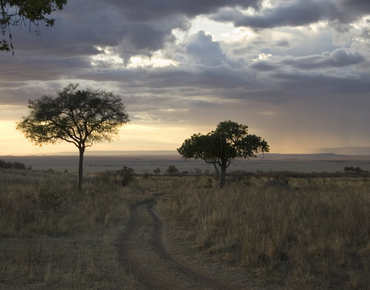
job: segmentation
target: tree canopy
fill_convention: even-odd
[[[12,36],[10,27],[23,25],[26,26],[26,22],[28,22],[30,32],[32,23],[36,28],[35,32],[39,35],[39,22],[43,21],[47,27],[52,27],[56,20],[47,16],[56,10],[63,10],[63,5],[67,4],[67,0],[0,0],[0,27],[3,38],[0,42],[0,51],[12,51],[14,55],[14,48],[12,42]],[[5,40],[6,35],[8,33],[9,41]]]
[[[30,111],[28,116],[18,123],[16,128],[24,134],[26,138],[36,145],[42,146],[44,144],[55,144],[63,141],[74,144],[79,150],[80,155],[79,166],[79,181],[78,185],[81,190],[83,166],[83,155],[86,148],[92,146],[94,143],[106,141],[111,142],[114,137],[118,137],[119,128],[129,121],[128,115],[122,102],[121,97],[110,92],[89,89],[83,90],[78,90],[78,84],[70,84],[59,93],[57,97],[49,96],[44,96],[39,99],[32,101],[30,99],[28,107]]]
[[[243,158],[256,157],[258,152],[269,152],[269,146],[265,140],[258,136],[248,134],[248,126],[229,121],[219,122],[215,130],[206,135],[198,134],[193,134],[190,138],[185,140],[181,147],[176,150],[184,157],[189,158],[202,159],[206,162],[214,165],[218,176],[219,168],[221,168],[221,187],[225,186],[225,180],[226,170],[234,158]]]

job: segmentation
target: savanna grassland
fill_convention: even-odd
[[[165,245],[185,260],[198,261],[199,257],[207,257],[201,261],[221,265],[223,274],[231,277],[235,273],[235,282],[253,281],[252,285],[271,285],[284,289],[368,289],[370,282],[370,199],[369,191],[370,179],[366,174],[335,177],[311,176],[284,177],[255,174],[251,176],[239,176],[236,181],[230,181],[225,188],[219,188],[211,176],[158,176],[154,178],[146,176],[138,176],[126,186],[111,176],[103,174],[86,177],[82,191],[76,189],[76,178],[73,174],[26,170],[0,170],[0,289],[146,289],[120,265],[117,253],[117,239],[126,229],[130,220],[130,205],[150,198],[150,191],[164,192],[154,209],[162,218],[165,226],[164,235]]]
[[[282,181],[273,180],[270,176],[260,177],[243,177],[239,182],[235,182],[222,189],[213,187],[210,180],[195,179],[191,183],[183,179],[172,183],[168,191],[168,198],[161,201],[158,207],[172,225],[183,230],[184,238],[190,240],[201,251],[209,254],[216,260],[244,269],[244,274],[252,279],[261,279],[269,284],[280,285],[290,289],[370,289],[370,177],[346,177],[286,178]]]
[[[126,275],[123,268],[119,265],[116,246],[117,238],[124,230],[129,220],[129,204],[145,199],[138,185],[134,189],[127,187],[123,187],[98,176],[89,177],[85,178],[84,188],[80,192],[76,187],[76,176],[62,173],[42,172],[27,170],[0,170],[0,289],[123,289],[141,289],[130,275]]]

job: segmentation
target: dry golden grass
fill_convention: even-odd
[[[97,178],[86,178],[83,191],[79,192],[75,186],[77,177],[66,174],[55,174],[48,172],[1,170],[0,178],[0,289],[143,289],[132,277],[124,273],[124,269],[119,264],[117,253],[117,238],[124,230],[129,220],[129,204],[146,198],[134,188],[118,186],[111,183],[103,183]]]
[[[252,278],[259,277],[267,282],[285,286],[290,289],[368,289],[370,282],[370,196],[369,192],[370,178],[353,179],[335,178],[291,179],[289,186],[282,182],[269,181],[265,178],[248,178],[230,185],[223,189],[210,187],[211,181],[202,178],[194,179],[178,178],[166,187],[170,197],[162,200],[159,205],[161,212],[176,225],[187,230],[187,237],[200,249],[212,255],[214,259],[234,264],[244,268],[246,275]]]
[[[75,188],[76,176],[49,172],[0,170],[0,289],[142,289],[135,279],[123,271],[118,262],[117,251],[117,238],[125,229],[129,221],[129,204],[147,199],[143,193],[156,190],[168,193],[158,203],[158,209],[172,229],[179,229],[185,243],[178,238],[178,246],[195,247],[215,260],[224,262],[225,267],[242,269],[245,281],[259,279],[269,284],[284,286],[289,289],[367,289],[370,284],[370,179],[365,177],[353,178],[291,178],[288,185],[263,178],[253,177],[245,178],[222,189],[209,177],[172,177],[140,178],[126,188],[102,178],[87,177],[82,193]]]

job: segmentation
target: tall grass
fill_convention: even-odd
[[[248,178],[230,185],[223,189],[210,187],[210,180],[177,178],[167,190],[171,198],[160,201],[159,207],[164,214],[176,224],[188,229],[188,236],[198,248],[211,254],[216,258],[244,267],[247,275],[256,277],[294,289],[366,289],[370,283],[370,180],[365,178],[355,179],[333,178],[299,179],[290,179],[289,186],[282,182],[274,182],[261,178]]]
[[[122,289],[141,289],[132,278],[124,273],[118,263],[116,248],[117,236],[123,232],[129,220],[129,204],[146,199],[144,192],[159,190],[167,193],[157,204],[166,221],[187,230],[186,238],[201,250],[220,260],[244,268],[246,276],[263,279],[268,283],[276,283],[290,289],[367,289],[370,284],[370,179],[366,177],[352,178],[289,178],[289,185],[283,182],[268,181],[268,177],[247,177],[222,189],[209,177],[172,177],[142,178],[125,187],[102,177],[87,177],[82,192],[76,189],[76,176],[61,173],[7,170],[0,170],[0,289]]]
[[[116,245],[118,235],[123,232],[129,220],[129,204],[144,198],[137,194],[136,187],[123,187],[96,177],[87,177],[82,192],[76,188],[76,176],[62,173],[8,170],[0,170],[0,289],[123,289],[138,289],[133,278],[126,275],[118,262]]]

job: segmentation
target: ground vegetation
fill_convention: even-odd
[[[140,226],[131,236],[130,246],[136,254],[138,269],[152,269],[154,260],[161,269],[156,277],[170,281],[175,278],[168,273],[179,273],[185,269],[195,277],[208,275],[195,274],[194,269],[204,268],[213,271],[218,279],[233,277],[233,284],[242,286],[231,289],[366,289],[370,282],[368,275],[370,267],[370,197],[368,191],[370,184],[370,177],[364,173],[313,174],[266,172],[227,178],[228,187],[221,188],[210,176],[185,176],[157,175],[153,178],[145,178],[136,174],[134,179],[125,187],[112,176],[100,174],[86,177],[84,187],[81,192],[74,184],[74,174],[46,171],[0,169],[0,289],[104,289],[144,289],[139,280],[120,263],[116,245],[120,236],[134,230],[133,217]],[[157,236],[158,228],[162,223],[163,240]],[[166,259],[165,263],[158,259],[162,256]]]
[[[0,159],[0,168],[4,168],[11,169],[9,168],[18,169],[26,169],[26,165],[20,162],[7,162]],[[31,169],[30,166],[29,169]]]
[[[184,229],[183,237],[192,243],[202,253],[208,254],[216,261],[220,261],[242,268],[250,279],[261,279],[270,284],[295,289],[366,289],[370,283],[368,272],[370,268],[370,197],[369,192],[370,178],[351,175],[344,177],[319,177],[290,177],[274,174],[282,177],[277,179],[262,173],[261,175],[245,176],[240,179],[231,179],[228,187],[220,188],[209,182],[207,178],[194,178],[190,181],[183,178],[171,183],[167,190],[169,194],[167,199],[160,201],[159,208],[174,227]]]

